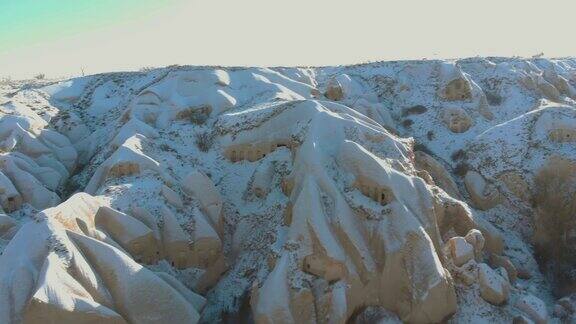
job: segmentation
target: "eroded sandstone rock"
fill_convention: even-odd
[[[211,179],[204,174],[198,171],[194,171],[182,180],[181,186],[184,191],[198,199],[203,210],[209,217],[212,226],[220,233],[222,229],[222,218],[221,214],[222,210],[222,199],[218,190],[214,185]]]
[[[468,171],[465,176],[464,181],[469,194],[475,207],[484,210],[490,209],[497,205],[501,202],[501,196],[497,188],[493,185],[487,182],[483,176],[479,173],[475,171]]]
[[[505,269],[507,273],[510,283],[514,283],[518,276],[518,272],[516,268],[509,258],[505,256],[501,256],[496,254],[492,254],[490,257],[489,262],[492,267],[497,268],[501,267]]]
[[[79,247],[96,270],[101,275],[104,282],[109,289],[118,310],[127,321],[142,323],[155,323],[159,321],[196,323],[199,318],[198,311],[181,295],[173,288],[149,270],[141,266],[116,249],[94,239],[72,232],[68,234]],[[157,303],[156,300],[162,300],[162,303]]]
[[[440,67],[440,88],[439,95],[444,99],[450,101],[468,100],[472,98],[472,89],[468,80],[458,66],[452,63],[443,63]]]
[[[137,134],[128,139],[105,161],[98,167],[84,190],[90,194],[94,194],[100,187],[106,179],[139,174],[145,170],[150,170],[157,173],[163,178],[165,182],[173,183],[174,181],[165,171],[161,169],[159,163],[143,152],[143,146],[146,139],[143,135]]]
[[[160,252],[159,242],[155,238],[151,229],[143,223],[133,217],[105,206],[99,208],[94,220],[96,227],[109,234],[115,242],[116,242],[136,260],[143,263],[154,264],[159,260]]]
[[[427,171],[433,179],[435,184],[441,188],[445,191],[451,196],[455,198],[459,198],[460,194],[457,186],[452,177],[440,162],[435,159],[431,156],[421,151],[415,151],[415,161],[417,167]]]
[[[32,297],[24,315],[24,323],[69,323],[94,324],[99,323],[122,324],[127,323],[124,318],[113,310],[96,302],[87,290],[66,271],[66,267],[60,264],[62,262],[56,254],[50,254],[44,264],[38,277],[38,282],[35,293]]]
[[[481,231],[480,231],[476,229],[472,229],[465,235],[465,240],[469,243],[474,247],[474,254],[477,261],[481,261],[482,257],[482,252],[484,248],[485,244],[485,240],[484,236]]]
[[[487,264],[481,263],[478,266],[478,277],[480,288],[480,294],[483,299],[490,303],[495,305],[499,305],[503,304],[507,301],[510,291],[510,287],[507,278],[503,278],[499,273],[491,268]]]
[[[464,109],[452,107],[453,108],[445,108],[442,113],[441,117],[444,123],[448,129],[455,133],[461,133],[465,132],[470,128],[472,124],[472,120],[468,113]]]
[[[166,200],[169,204],[179,209],[184,207],[184,204],[181,197],[179,196],[177,192],[165,185],[163,185],[161,189],[161,193],[162,195]]]
[[[466,241],[463,237],[453,237],[447,242],[449,252],[452,260],[457,267],[461,266],[469,261],[474,258],[474,246]]]
[[[532,295],[524,295],[518,299],[515,304],[516,307],[521,310],[525,313],[537,324],[543,324],[548,323],[548,312],[546,306],[544,302],[538,298]]]
[[[102,200],[81,193],[74,196],[61,205],[46,210],[39,215],[37,221],[25,224],[0,255],[0,289],[8,294],[0,293],[0,320],[4,323],[16,323],[22,320],[27,323],[126,323],[130,322],[149,323],[161,321],[196,323],[199,318],[198,310],[203,307],[203,298],[167,279],[161,279],[152,272],[141,266],[122,250],[96,239],[100,227],[138,258],[134,243],[148,242],[152,236],[151,230],[134,218],[105,206]],[[142,237],[147,239],[141,242]]]

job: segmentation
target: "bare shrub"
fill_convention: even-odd
[[[402,125],[406,128],[410,128],[414,123],[414,121],[410,119],[405,119],[402,123]]]
[[[214,138],[213,134],[211,132],[207,131],[200,131],[195,133],[195,143],[197,147],[198,147],[200,151],[205,152],[209,151],[213,144]]]
[[[486,98],[488,102],[491,106],[498,106],[502,103],[503,99],[503,97],[498,94],[498,93],[486,90],[485,92]]]
[[[143,73],[151,72],[152,71],[156,69],[155,67],[150,66],[146,66],[139,69],[139,71]]]
[[[402,113],[402,117],[405,117],[411,115],[417,115],[425,113],[427,110],[427,108],[425,106],[421,105],[417,105],[415,106],[411,106],[413,107],[403,109]]]
[[[465,151],[461,149],[458,150],[453,152],[451,156],[452,161],[465,160],[467,157],[467,155]]]
[[[44,73],[40,73],[34,76],[34,78],[38,80],[42,80],[45,79],[45,75]]]
[[[463,178],[470,169],[471,168],[469,164],[467,162],[463,161],[460,161],[454,168],[454,173],[458,176],[462,178]]]
[[[167,144],[166,143],[162,143],[160,146],[160,148],[162,151],[169,152],[176,152],[176,150],[171,147]]]
[[[210,116],[212,109],[209,105],[205,105],[197,107],[191,107],[179,112],[176,119],[185,119],[190,120],[194,124],[200,125],[206,123],[206,122]]]
[[[550,265],[557,281],[557,286],[564,288],[574,283],[574,279],[565,270],[576,265],[576,255],[573,247],[576,239],[576,163],[565,159],[557,158],[552,158],[537,174],[534,179],[534,206],[536,210],[534,240],[538,253],[542,260]]]

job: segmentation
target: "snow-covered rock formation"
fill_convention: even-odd
[[[110,73],[69,80],[10,81],[0,85],[0,323],[194,323],[198,322],[319,323],[405,322],[412,323],[513,322],[557,323],[575,320],[576,279],[571,275],[576,267],[571,248],[576,240],[576,204],[571,203],[576,192],[576,60],[478,58],[453,61],[409,61],[320,68],[268,68],[170,67],[135,73]],[[559,245],[567,252],[552,252]]]

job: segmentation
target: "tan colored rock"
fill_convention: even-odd
[[[403,322],[399,319],[397,315],[381,307],[368,306],[366,307],[349,319],[349,324],[364,324],[368,323],[389,324],[402,324]]]
[[[148,138],[155,138],[159,137],[159,133],[152,127],[145,123],[135,118],[131,118],[130,120],[119,129],[115,136],[110,143],[113,149],[117,149],[128,139],[136,134],[141,134]]]
[[[60,197],[50,189],[57,185],[61,178],[57,172],[49,168],[42,168],[29,158],[22,154],[12,152],[7,154],[0,154],[0,171],[9,178],[13,186],[22,197],[22,201],[27,203],[40,210],[54,206],[60,203]],[[6,191],[9,196],[4,197],[7,201],[7,209],[11,209],[18,206],[18,197],[8,185],[0,184]],[[8,200],[12,197],[12,201]],[[6,179],[0,181],[4,182]]]
[[[95,217],[95,223],[98,229],[102,230],[109,234],[114,240],[138,262],[153,264],[159,260],[160,254],[159,244],[153,234],[152,230],[140,221],[133,217],[108,207],[104,206],[100,207]]]
[[[548,312],[545,303],[540,299],[532,295],[523,295],[516,301],[515,306],[522,311],[527,315],[537,324],[544,324],[548,323]]]
[[[513,324],[535,324],[534,322],[527,317],[523,315],[518,315],[513,318]]]
[[[436,185],[431,175],[425,170],[416,170],[416,175],[421,178],[429,185]]]
[[[481,261],[482,257],[482,253],[485,245],[485,239],[481,231],[480,231],[476,229],[472,229],[465,235],[465,240],[472,245],[473,244],[475,257],[477,261]]]
[[[480,287],[480,294],[483,299],[490,303],[495,305],[499,305],[503,304],[507,301],[509,294],[510,287],[507,279],[503,278],[500,274],[491,268],[487,264],[481,263],[478,266],[478,279]]]
[[[321,98],[322,94],[317,88],[312,88],[314,89],[311,89],[310,93],[312,97],[317,99]]]
[[[46,239],[46,235],[39,236],[38,234],[44,234],[37,230],[45,224],[37,226],[25,224],[23,227],[22,232],[26,234],[37,234],[37,238],[26,238],[28,246],[27,248],[19,251],[10,247],[19,245],[23,247],[22,240],[23,235],[17,235],[12,239],[7,247],[0,255],[0,274],[2,278],[0,285],[0,322],[5,323],[21,322],[25,308],[28,305],[29,299],[33,294],[36,283],[37,274],[41,265],[41,262],[36,255],[25,255],[18,258],[14,252],[22,253],[23,251],[27,253],[34,252],[43,257],[47,254],[47,249],[39,244],[39,238]],[[40,265],[32,263],[29,261],[37,261]],[[21,261],[13,263],[7,261],[13,261]]]
[[[457,278],[465,284],[470,285],[478,281],[478,265],[474,259],[472,259],[467,262],[461,266],[454,269],[453,268],[453,272],[456,278]]]
[[[116,305],[116,310],[130,323],[196,323],[199,319],[199,315],[192,305],[184,297],[168,284],[149,270],[141,266],[120,251],[106,244],[80,234],[69,232],[67,233],[79,247],[96,270],[108,287]]]
[[[565,95],[573,99],[576,94],[576,90],[565,77],[562,76],[552,69],[546,69],[543,74],[544,79],[554,86],[560,93]]]
[[[341,85],[337,79],[333,79],[329,81],[325,94],[326,98],[327,98],[334,101],[339,101],[343,99],[344,97],[344,93]]]
[[[468,171],[465,176],[464,181],[467,190],[475,207],[482,210],[487,210],[492,208],[501,203],[501,196],[497,188],[491,184],[486,181],[482,175],[475,171]]]
[[[191,265],[201,268],[207,268],[216,262],[222,253],[222,243],[218,234],[206,218],[202,212],[196,209],[193,218],[194,224],[193,241],[191,245]]]
[[[517,267],[517,278],[528,280],[532,278],[532,274],[530,270],[526,267],[521,266]]]
[[[162,232],[162,242],[165,255],[171,265],[177,268],[183,269],[190,266],[190,246],[189,248],[190,238],[183,230],[175,216],[167,207],[163,206],[161,209],[161,213],[163,218]]]
[[[206,304],[206,299],[200,295],[195,293],[189,289],[183,284],[175,278],[169,274],[164,272],[156,272],[156,275],[162,279],[178,292],[199,312],[203,309]]]
[[[476,228],[481,232],[485,240],[485,247],[488,252],[492,253],[501,254],[504,249],[504,240],[501,232],[490,223],[482,218],[475,216],[470,208],[463,202],[455,199],[443,193],[439,197],[441,200],[441,207],[439,207],[443,214],[442,219],[440,222],[440,228],[443,233],[453,228],[457,235],[463,236],[467,235],[469,231]]]
[[[394,199],[394,193],[389,187],[379,184],[372,179],[371,178],[361,175],[357,177],[353,187],[355,187],[366,196],[370,198],[379,204],[384,206],[390,204]]]
[[[131,254],[127,251],[106,232],[102,230],[98,229],[94,229],[94,238],[111,246],[112,246],[117,249],[123,253],[127,255]]]
[[[461,77],[453,80],[447,83],[443,89],[441,93],[442,93],[442,97],[446,100],[453,101],[466,100],[471,99],[471,88],[469,83],[467,79]]]
[[[379,305],[396,313],[404,321],[411,323],[441,322],[456,311],[457,304],[452,277],[444,266],[441,242],[431,189],[421,178],[405,174],[400,163],[379,157],[358,143],[348,139],[334,145],[335,134],[347,139],[345,129],[358,124],[343,115],[333,120],[339,125],[330,130],[325,129],[326,122],[342,112],[363,121],[367,126],[360,126],[360,132],[374,134],[373,138],[382,137],[382,145],[390,145],[398,156],[405,156],[407,167],[411,153],[408,145],[397,143],[387,131],[376,123],[343,106],[324,101],[321,106],[308,102],[297,105],[298,109],[288,108],[270,121],[265,121],[254,129],[237,133],[231,141],[256,143],[261,137],[253,138],[265,128],[279,138],[284,138],[282,124],[274,124],[287,116],[291,125],[302,120],[312,131],[303,134],[294,156],[292,171],[285,182],[292,209],[284,246],[272,271],[261,286],[254,291],[251,304],[256,323],[285,322],[319,322],[327,315],[336,320],[349,318],[354,311],[366,305]],[[311,255],[327,256],[341,263],[346,271],[344,277],[332,284],[344,287],[337,291],[314,287],[314,303],[323,307],[317,307],[315,317],[302,320],[301,315],[308,311],[296,298],[307,295],[303,290],[311,276],[299,276],[305,258]],[[331,170],[326,170],[326,163],[336,157],[336,167],[342,167],[350,176],[345,188],[357,187],[358,191],[347,191],[362,202],[360,208],[382,211],[382,219],[366,220],[349,205],[349,198],[332,176]],[[323,278],[316,278],[312,284],[326,282]],[[366,226],[368,221],[382,226]],[[319,262],[322,270],[327,262]],[[278,127],[268,129],[271,124]],[[359,197],[361,192],[367,199]]]
[[[4,214],[0,214],[0,237],[1,237],[9,231],[9,230],[17,225],[16,221],[12,218],[11,217]]]
[[[318,308],[317,315],[319,322],[332,323],[346,323],[347,321],[349,312],[347,308],[348,304],[345,286],[341,285],[335,285],[327,289],[324,294],[321,295],[316,304]]]
[[[88,291],[69,274],[61,263],[62,262],[55,254],[51,254],[46,260],[39,275],[36,290],[29,303],[24,315],[24,322],[41,324],[48,323],[67,323],[90,324],[104,323],[109,324],[122,324],[127,323],[121,316],[113,310],[96,302],[92,297]]]
[[[568,143],[575,142],[576,140],[576,129],[567,127],[557,127],[557,128],[550,130],[548,134],[548,138],[553,142],[560,143]]]
[[[468,100],[472,99],[472,86],[459,67],[453,63],[443,62],[440,65],[439,77],[440,75],[440,88],[439,95],[442,99],[450,101],[455,101]]]
[[[181,184],[183,191],[199,200],[202,209],[205,214],[209,216],[211,224],[220,235],[222,231],[223,222],[221,213],[223,204],[221,196],[218,190],[210,178],[198,171],[194,171],[185,177]]]
[[[254,195],[259,198],[264,198],[268,194],[271,189],[272,182],[274,175],[274,166],[270,163],[261,163],[255,170],[251,180],[251,190]]]
[[[218,283],[218,281],[222,276],[228,269],[228,263],[224,255],[220,254],[218,259],[214,263],[210,265],[210,267],[206,268],[204,272],[198,280],[196,286],[193,288],[196,292],[204,294],[211,288]]]
[[[538,88],[546,98],[550,99],[550,100],[558,102],[560,99],[561,95],[557,88],[553,85],[544,79],[543,77],[539,75],[536,80],[537,80],[536,83]]]
[[[307,288],[303,288],[298,290],[295,289],[291,291],[291,295],[292,299],[291,304],[291,309],[297,310],[293,312],[294,319],[296,323],[305,323],[311,319],[315,319],[319,320],[323,318],[329,318],[323,316],[331,316],[325,312],[325,309],[321,306],[325,306],[323,304],[315,302],[315,298],[311,289]],[[346,313],[345,307],[341,307],[340,312]],[[332,305],[329,301],[328,306]],[[319,305],[317,311],[316,309],[317,305]]]
[[[145,170],[150,170],[160,175],[165,182],[172,183],[175,181],[167,173],[160,168],[160,163],[144,153],[143,148],[147,138],[139,133],[127,139],[108,159],[107,159],[97,168],[92,177],[86,186],[85,192],[94,195],[107,178],[115,178],[139,174]]]
[[[327,256],[323,255],[316,254],[312,254],[305,257],[303,261],[303,270],[307,272],[323,278],[328,281],[333,281],[338,280],[344,277],[346,269],[342,263],[332,259]]]
[[[449,129],[454,133],[461,133],[465,132],[470,128],[472,124],[472,120],[468,113],[464,109],[452,107],[453,108],[445,108],[442,112],[442,120],[448,129]]]
[[[449,253],[451,258],[455,265],[459,267],[466,263],[474,258],[474,247],[469,243],[462,237],[452,237],[447,243]]]
[[[9,178],[0,171],[0,205],[5,211],[10,212],[14,211],[20,208],[22,201],[22,197],[12,183]]]
[[[494,115],[490,109],[490,106],[487,99],[485,93],[481,90],[483,89],[479,89],[480,93],[478,103],[478,110],[481,115],[487,120],[492,120],[494,119]]]
[[[210,272],[210,278],[204,280],[211,282],[218,279],[220,273],[217,264],[222,255],[222,243],[218,234],[204,215],[197,209],[193,212],[192,219],[194,229],[191,234],[192,238],[184,231],[176,217],[169,209],[164,206],[161,210],[163,221],[161,233],[165,256],[172,266],[181,269],[191,267],[206,269],[208,273],[212,267],[217,267]],[[225,261],[223,264],[225,270]]]
[[[161,189],[161,193],[162,195],[166,200],[169,204],[179,209],[183,208],[184,204],[180,196],[173,190],[164,184]]]
[[[37,221],[25,223],[0,256],[0,323],[21,323],[24,317],[29,319],[24,322],[60,323],[61,318],[80,323],[90,322],[96,319],[118,323],[113,319],[118,317],[107,289],[98,276],[87,263],[84,257],[68,239],[61,224],[50,218],[44,213],[39,213]],[[53,322],[48,315],[53,316]]]
[[[161,234],[160,232],[160,228],[158,227],[158,223],[156,219],[149,211],[142,207],[137,206],[133,206],[131,211],[131,215],[143,223],[149,228],[153,231],[154,236],[158,242],[162,242]]]
[[[519,83],[525,88],[529,90],[535,90],[537,89],[536,78],[532,75],[528,73],[523,73],[518,80]]]
[[[231,144],[225,149],[224,154],[230,161],[235,162],[243,160],[247,160],[251,162],[254,162],[262,159],[275,150],[281,147],[286,147],[292,151],[297,146],[296,142],[289,139],[277,139],[279,140],[268,141],[259,141],[255,143],[247,144]]]
[[[94,197],[85,193],[81,192],[73,195],[64,202],[55,207],[50,208],[43,211],[47,216],[56,220],[65,227],[65,228],[75,232],[91,236],[95,236],[95,232],[96,228],[95,223],[95,216],[100,207],[104,206],[105,202],[100,198]]]
[[[294,323],[295,321],[290,308],[290,289],[287,280],[289,261],[289,256],[286,254],[281,257],[273,271],[269,274],[265,282],[259,289],[258,286],[254,286],[251,296],[251,303],[255,322],[259,324],[286,323]]]
[[[431,156],[421,151],[415,151],[415,158],[416,166],[421,169],[426,170],[432,177],[436,185],[441,188],[454,198],[459,198],[460,194],[457,186],[450,174],[439,161],[438,161]]]
[[[508,280],[513,284],[518,276],[518,272],[516,268],[509,258],[508,257],[495,254],[491,254],[490,257],[489,262],[492,267],[497,268],[501,267],[505,269],[508,275]]]

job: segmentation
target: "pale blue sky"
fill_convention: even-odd
[[[127,21],[149,17],[158,9],[168,6],[179,0],[0,0],[0,53],[15,49],[19,47],[56,40],[65,36],[76,35],[105,26],[113,26]]]
[[[77,76],[83,68],[87,73],[138,69],[144,66],[163,66],[172,64],[253,65],[322,65],[345,64],[376,60],[468,57],[477,55],[530,56],[543,52],[549,57],[576,56],[576,44],[573,40],[573,17],[576,5],[573,0],[548,0],[544,2],[512,0],[357,0],[353,1],[331,0],[41,0],[0,0],[0,76],[23,78],[42,72],[50,76]]]

